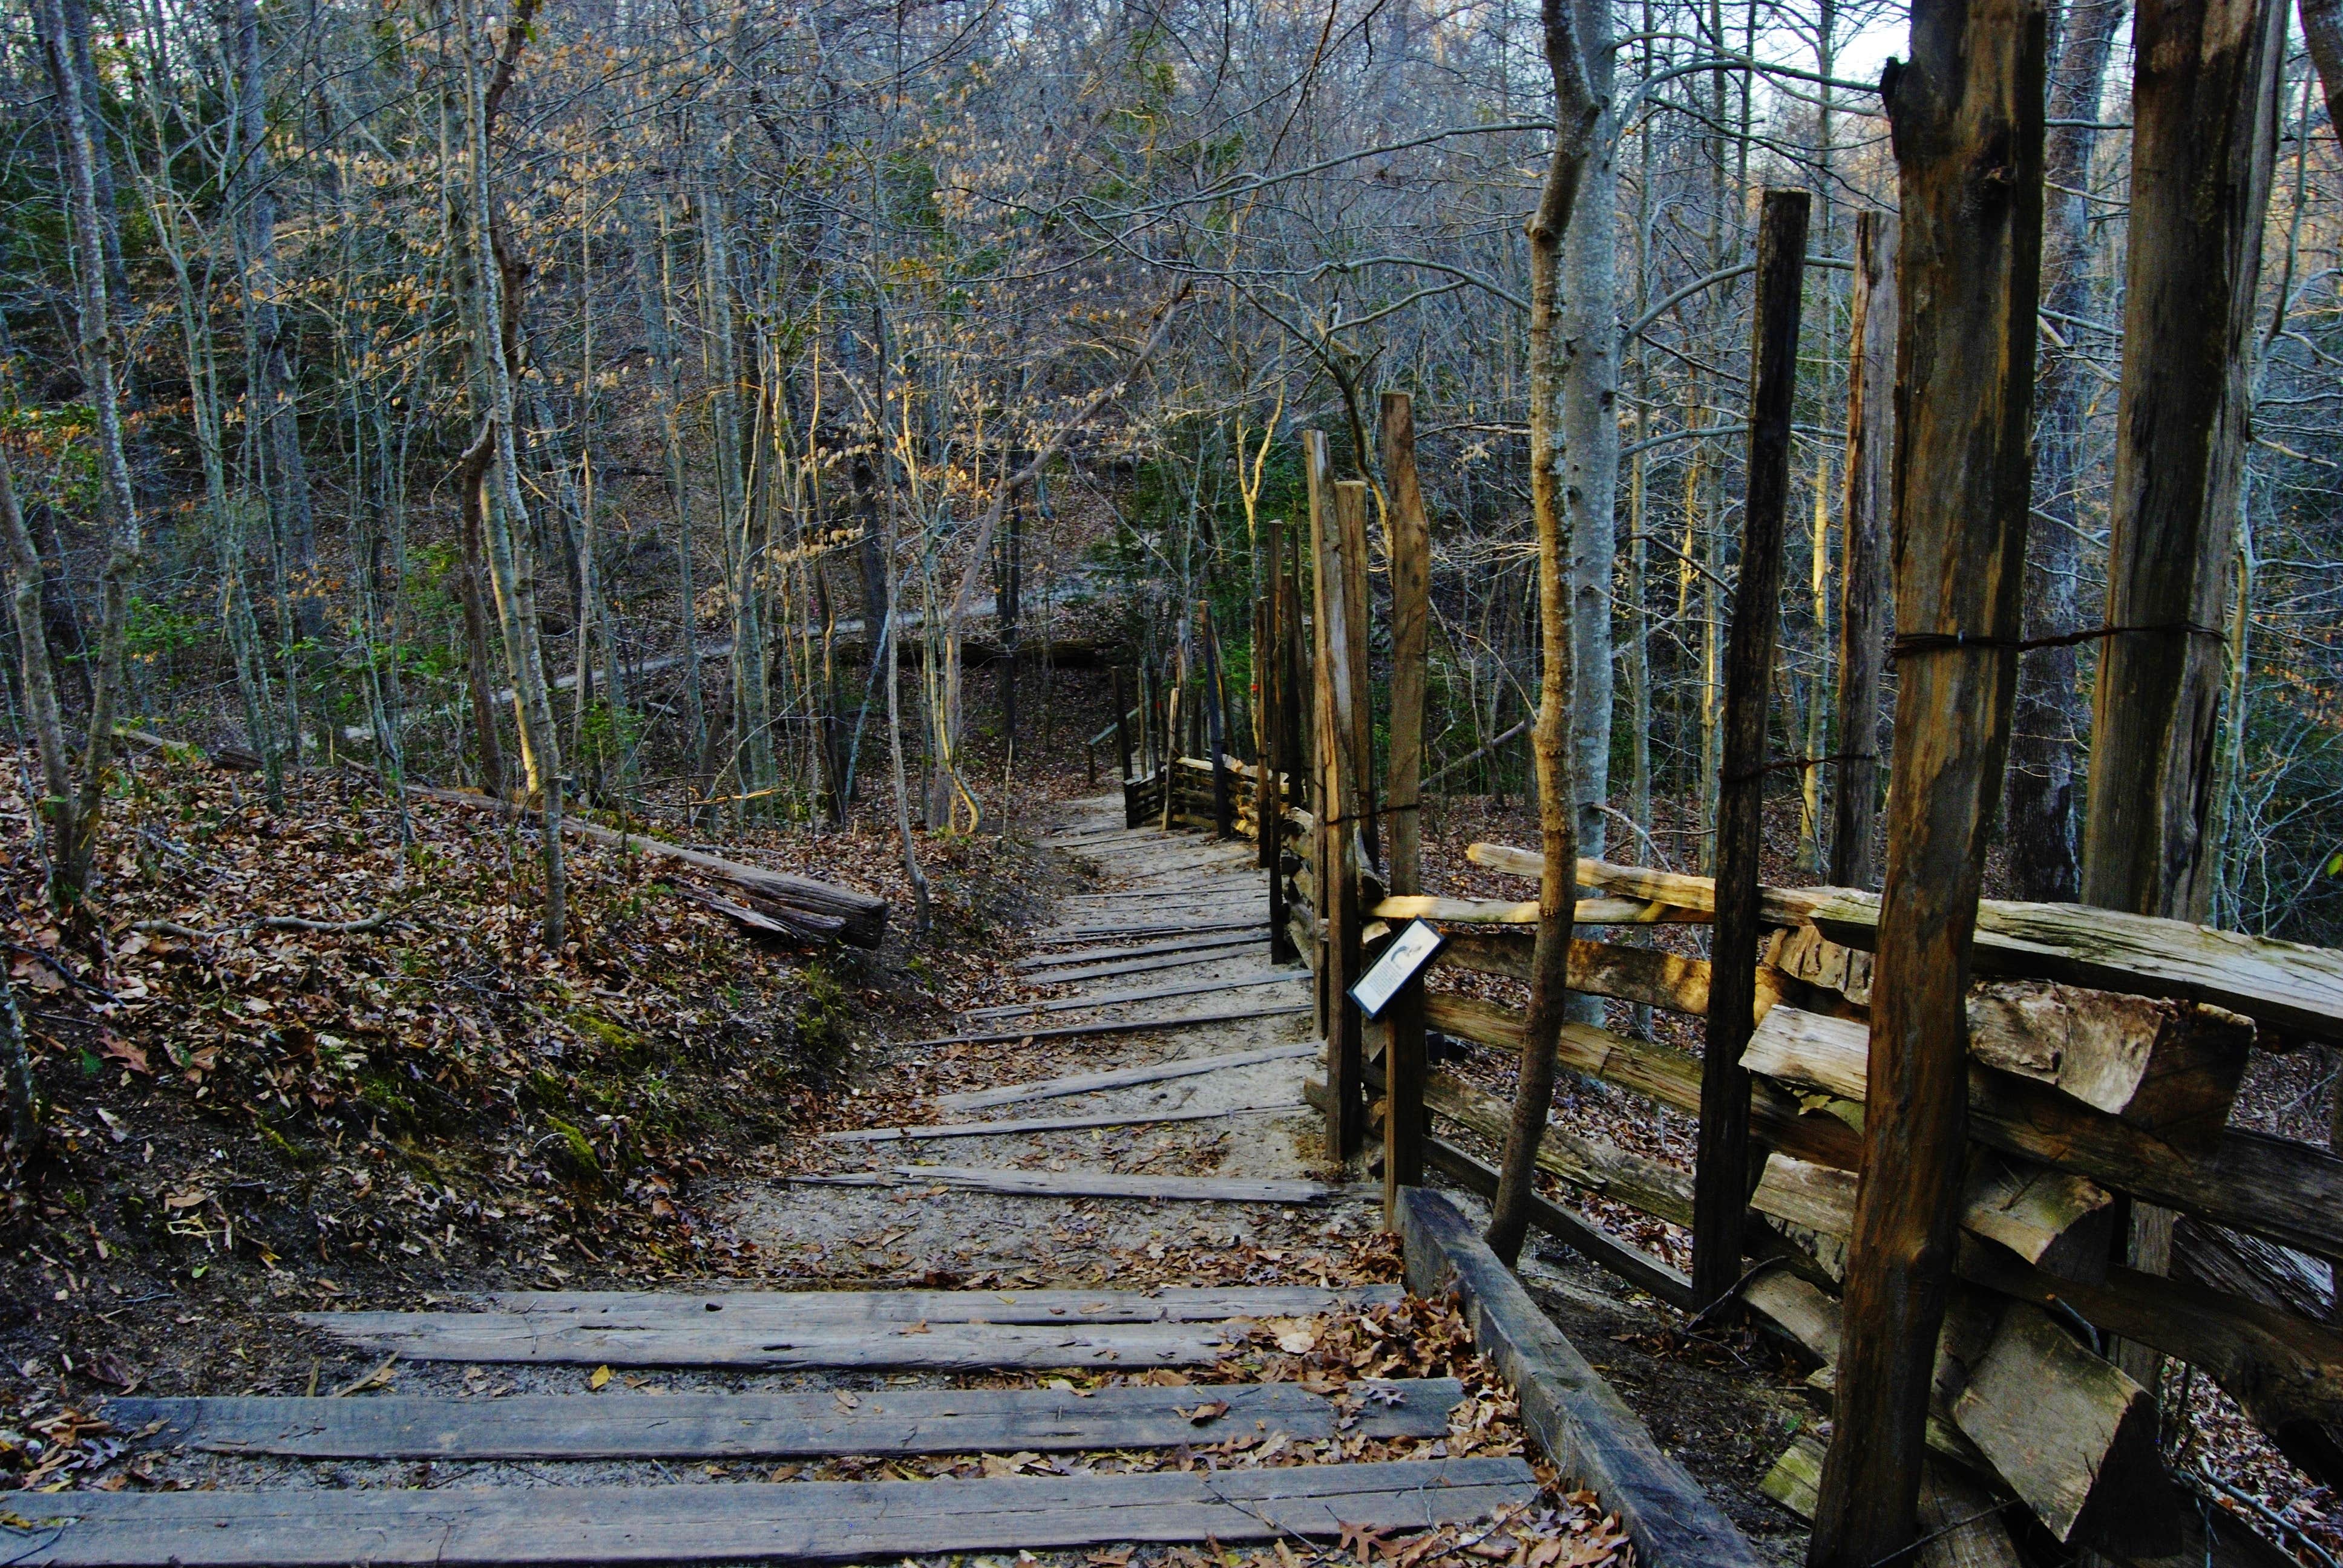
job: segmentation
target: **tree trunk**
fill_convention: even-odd
[[[2069,646],[2035,649],[2022,655],[2005,802],[2006,835],[2016,897],[2044,901],[2071,901],[2077,895],[2079,873],[2075,843],[2075,746],[2084,720],[2075,647]],[[2046,131],[2043,303],[2051,329],[2072,345],[2094,303],[2088,196],[2107,62],[2127,0],[2069,0],[2047,114],[2060,124]],[[2036,395],[2035,503],[2042,524],[2030,531],[2026,592],[2026,635],[2036,638],[2076,629],[2082,516],[2083,445],[2091,374],[2080,352],[2053,348],[2042,370]]]
[[[1565,0],[1542,0],[1543,45],[1555,97],[1555,137],[1538,206],[1528,225],[1532,292],[1529,340],[1531,489],[1538,547],[1538,579],[1543,663],[1534,747],[1544,862],[1518,1085],[1486,1241],[1509,1263],[1517,1258],[1527,1231],[1537,1149],[1550,1113],[1558,1040],[1568,1005],[1567,963],[1576,892],[1575,805],[1568,731],[1574,689],[1574,630],[1566,580],[1570,542],[1565,537],[1558,449],[1562,356],[1556,338],[1559,276],[1564,242],[1584,168],[1595,153],[1604,104],[1595,95],[1574,18]]]
[[[1835,1421],[1807,1559],[1811,1568],[1870,1568],[1913,1545],[1935,1356],[1948,1292],[1966,1156],[1967,1049],[1965,1000],[1988,830],[1999,796],[2014,689],[2030,495],[2028,458],[2039,287],[2045,25],[2039,0],[1921,0],[1913,15],[1912,59],[1882,83],[1899,173],[1901,223],[1895,532],[1899,679],[1885,883],[1879,928],[1860,1182],[1848,1251]]]
[[[57,106],[66,165],[70,222],[77,272],[80,348],[97,427],[99,496],[111,542],[101,578],[101,618],[86,741],[77,799],[60,818],[52,871],[52,893],[62,904],[77,904],[88,890],[104,809],[115,709],[126,650],[129,587],[139,563],[144,537],[125,451],[117,387],[117,347],[107,289],[102,222],[97,202],[94,106],[85,100],[82,76],[71,59],[65,0],[40,0],[43,42],[62,99]]]

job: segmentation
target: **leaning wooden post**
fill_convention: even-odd
[[[1388,547],[1393,594],[1390,741],[1384,805],[1392,824],[1386,882],[1393,895],[1420,894],[1420,793],[1426,694],[1430,561],[1428,525],[1416,467],[1412,399],[1406,393],[1387,392],[1381,397],[1382,456],[1390,495]],[[1422,1184],[1423,1171],[1425,1047],[1422,987],[1412,983],[1391,1005],[1385,1018],[1384,1212],[1386,1228],[1395,1225],[1399,1188]]]
[[[2015,683],[2030,486],[2029,458],[2042,208],[2045,30],[2042,0],[1916,0],[1911,34],[1914,58],[1882,82],[1900,178],[1898,399],[1894,482],[1898,689],[1884,896],[1877,938],[1862,1170],[1848,1251],[1834,1422],[1807,1558],[1811,1568],[1874,1568],[1913,1545],[1933,1368],[1951,1272],[1965,1161],[1968,1075],[1966,993],[1988,830],[2000,793]]]
[[[1896,219],[1888,212],[1867,210],[1856,214],[1843,515],[1844,544],[1838,685],[1841,753],[1830,853],[1829,879],[1837,886],[1868,890],[1875,886],[1879,711],[1889,595],[1886,542],[1894,423]]]
[[[1805,190],[1765,191],[1758,235],[1743,547],[1730,608],[1715,856],[1715,903],[1694,1183],[1694,1300],[1704,1310],[1722,1299],[1740,1278],[1743,1227],[1751,1186],[1749,1140],[1750,1081],[1740,1060],[1754,1028],[1755,970],[1760,937],[1759,881],[1770,693],[1775,659],[1805,256],[1811,197]]]
[[[1324,1012],[1328,1105],[1328,1157],[1345,1161],[1360,1149],[1363,1122],[1363,1057],[1360,1013],[1346,993],[1361,971],[1360,832],[1363,770],[1355,740],[1357,711],[1364,695],[1354,683],[1354,646],[1364,634],[1357,608],[1350,601],[1353,572],[1344,552],[1363,537],[1365,489],[1357,480],[1333,484],[1323,433],[1306,432],[1306,463],[1312,477],[1314,556],[1318,618],[1315,680],[1319,762],[1317,900],[1324,931],[1320,974]]]
[[[2137,19],[2124,358],[2117,418],[2105,623],[2111,630],[2098,662],[2082,852],[2080,900],[2087,904],[2199,922],[2207,917],[2218,857],[2208,837],[2225,659],[2224,634],[2250,409],[2246,337],[2252,325],[2274,152],[2285,11],[2263,0],[2183,0],[2140,7]],[[2159,1275],[2169,1268],[2174,1215],[2167,1210],[2130,1204],[2124,1261]],[[2126,1372],[2154,1390],[2163,1358],[2150,1348],[2125,1341],[2114,1358]]]

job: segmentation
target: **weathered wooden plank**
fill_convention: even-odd
[[[1136,959],[1159,954],[1195,952],[1242,948],[1258,939],[1249,935],[1224,935],[1196,940],[1174,940],[1131,946],[1111,943],[1075,951],[1037,955],[1018,960],[1015,967],[1021,970],[1041,970],[1120,959]]]
[[[1534,1498],[1537,1482],[1519,1458],[1477,1458],[1428,1462],[967,1481],[447,1489],[27,1494],[13,1505],[34,1531],[12,1558],[17,1568],[339,1568],[351,1563],[430,1568],[820,1561],[1073,1547],[1124,1542],[1262,1542],[1286,1534],[1330,1538],[1345,1529],[1410,1530],[1477,1520]]]
[[[899,1323],[881,1325],[829,1322],[799,1326],[718,1322],[669,1328],[556,1322],[520,1314],[349,1312],[304,1314],[301,1320],[343,1341],[417,1361],[759,1368],[844,1368],[961,1371],[1090,1366],[1140,1367],[1211,1364],[1227,1353],[1239,1336],[1224,1326],[1207,1323],[1062,1324]]]
[[[1627,900],[1662,903],[1693,914],[1713,914],[1716,904],[1713,878],[1623,865],[1582,856],[1576,862],[1579,883]],[[1770,925],[1795,925],[1808,919],[1814,908],[1839,891],[1834,889],[1793,890],[1765,886],[1760,889],[1762,918]],[[1536,851],[1491,842],[1468,845],[1467,857],[1476,863],[1509,874],[1534,878],[1541,874],[1541,858]]]
[[[1217,950],[1168,953],[1158,957],[1094,963],[1071,967],[1033,967],[1028,973],[1027,979],[1033,984],[1060,984],[1138,973],[1145,973],[1234,960],[1257,943],[1258,938],[1248,937]]]
[[[1230,1434],[1282,1432],[1297,1440],[1324,1441],[1341,1430],[1374,1437],[1435,1437],[1443,1434],[1463,1387],[1453,1379],[1365,1382],[1340,1404],[1292,1383],[1071,1389],[889,1390],[628,1395],[526,1395],[495,1399],[375,1398],[123,1398],[108,1402],[106,1417],[123,1431],[163,1423],[148,1442],[219,1452],[314,1459],[477,1460],[708,1459],[1109,1450],[1210,1442]]]
[[[1031,940],[1037,945],[1060,944],[1100,939],[1128,939],[1176,936],[1218,932],[1259,931],[1267,930],[1265,917],[1207,921],[1172,922],[1055,928],[1034,933]]]
[[[1001,1195],[1059,1198],[1122,1198],[1171,1201],[1301,1204],[1319,1202],[1337,1194],[1341,1189],[1313,1181],[1252,1179],[1094,1171],[968,1168],[910,1165],[894,1167],[890,1173],[896,1181],[910,1185],[931,1184],[963,1191]],[[789,1180],[820,1183],[825,1177],[798,1177]]]
[[[2209,1003],[2252,1019],[2286,1037],[2333,1040],[2343,1030],[2343,951],[2226,931],[2187,922],[2077,905],[1983,900],[1978,908],[1974,959],[1977,972],[2051,980],[2101,990]],[[1876,946],[1877,899],[1842,890],[1818,903],[1813,920],[1831,940],[1868,950]]]
[[[1535,926],[1538,903],[1423,895],[1387,896],[1368,911],[1373,918],[1394,921],[1422,919],[1440,923]],[[1600,898],[1578,900],[1572,913],[1574,924],[1639,924],[1681,922],[1695,917],[1676,906],[1642,900]]]
[[[1317,1054],[1319,1044],[1306,1041],[1249,1051],[1192,1057],[1146,1066],[1097,1071],[982,1091],[967,1091],[936,1097],[938,1105],[955,1111],[968,1111],[1127,1087]]]
[[[1034,1133],[1200,1121],[1295,1108],[1299,1101],[1276,1104],[1183,1111],[1137,1111],[1075,1116],[911,1125],[837,1131],[821,1135],[821,1141],[860,1143],[931,1141],[970,1137],[1019,1136]]]
[[[498,1312],[617,1327],[656,1327],[699,1322],[715,1312],[769,1324],[965,1322],[1011,1323],[1208,1322],[1276,1315],[1309,1315],[1396,1303],[1403,1296],[1396,1286],[1166,1287],[1142,1292],[1037,1290],[963,1292],[831,1290],[794,1292],[503,1292],[484,1298]]]
[[[1629,1243],[1614,1237],[1533,1191],[1526,1206],[1530,1222],[1587,1259],[1680,1311],[1691,1311],[1690,1278]],[[1443,1140],[1433,1136],[1425,1140],[1426,1163],[1484,1200],[1493,1200],[1498,1188],[1499,1171]]]
[[[1310,1010],[1307,1003],[1142,1019],[1125,1020],[982,1033],[962,1034],[908,1042],[910,1048],[920,1049],[960,1044],[1001,1043],[1031,1040],[1141,1032],[1248,1020]],[[945,1097],[941,1102],[948,1103],[957,1097]]]
[[[1570,943],[1568,981],[1572,990],[1614,998],[1700,1016],[1707,1008],[1709,967],[1706,961],[1656,950],[1576,939]],[[1433,964],[1527,980],[1532,949],[1531,932],[1525,930],[1469,929],[1450,932]],[[1761,970],[1761,987],[1769,977]]]
[[[1411,1282],[1422,1295],[1458,1289],[1477,1342],[1517,1391],[1523,1421],[1564,1475],[1584,1478],[1621,1518],[1643,1562],[1655,1568],[1755,1568],[1758,1560],[1746,1541],[1680,1465],[1662,1452],[1646,1428],[1531,1299],[1520,1282],[1473,1232],[1453,1203],[1423,1188],[1404,1190],[1400,1206]]]
[[[1309,974],[1305,972],[1277,972],[1108,994],[997,1005],[968,1010],[962,1016],[973,1020],[1001,1018],[1022,1012],[1047,1013],[1126,1005],[1133,1003],[1307,981]]]

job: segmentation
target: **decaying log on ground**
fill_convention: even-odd
[[[809,935],[836,935],[855,945],[873,949],[883,940],[889,910],[887,900],[836,884],[727,859],[634,833],[624,833],[572,815],[562,819],[564,833],[619,849],[688,865],[725,887],[726,892],[769,920]],[[409,784],[409,794],[457,806],[509,816],[520,814],[516,806],[473,792]]]

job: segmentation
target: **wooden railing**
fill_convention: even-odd
[[[2170,1507],[2149,1393],[2070,1331],[2078,1320],[2186,1362],[2220,1385],[2299,1468],[2330,1485],[2343,1481],[2343,1349],[2324,1259],[2343,1256],[2343,1161],[2325,1148],[2228,1125],[2250,1052],[2343,1041],[2343,953],[2088,908],[1986,900],[1979,913],[1969,1011],[1971,1174],[1959,1221],[1958,1294],[1943,1342],[1936,1448],[2021,1499],[2064,1542],[2153,1539]],[[1750,1194],[1748,1304],[1825,1364],[1832,1361],[1865,1105],[1876,896],[1832,888],[1765,889],[1755,1030],[1742,1061],[1754,1076],[1750,1134],[1764,1156]],[[1715,901],[1710,879],[1584,859],[1569,984],[1577,991],[1697,1018],[1707,1011],[1708,964],[1696,957],[1600,939],[1604,927],[1706,922]],[[1535,903],[1388,895],[1363,875],[1369,952],[1407,919],[1428,918],[1447,932],[1422,1006],[1429,1030],[1511,1054],[1522,1045],[1523,1010],[1443,987],[1442,971],[1527,978]],[[1554,1125],[1536,1161],[1563,1188],[1688,1228],[1695,1174]],[[1701,1063],[1690,1050],[1576,1023],[1562,1030],[1562,1065],[1691,1118],[1701,1107]],[[1511,1106],[1461,1074],[1432,1072],[1415,1113],[1432,1125],[1427,1161],[1467,1188],[1493,1192],[1496,1172],[1453,1141],[1459,1132],[1502,1146]],[[1547,1201],[1534,1222],[1644,1291],[1688,1308],[1691,1282],[1667,1262]],[[1279,876],[1292,945],[1323,972],[1312,814],[1287,808]],[[1130,790],[1160,817],[1168,788],[1173,824],[1212,829],[1212,765],[1186,757]],[[2180,1215],[2166,1275],[2113,1263],[2118,1228],[2142,1204]],[[1820,1447],[1807,1439],[1782,1457],[1771,1484],[1793,1503],[1806,1501]],[[1534,852],[1478,843],[1468,853],[1483,869],[1534,878]],[[1368,1026],[1366,1081],[1381,1092],[1381,1041]],[[1248,787],[1235,831],[1258,838]],[[1366,1125],[1408,1110],[1376,1104]],[[1258,773],[1224,759],[1249,786]]]

